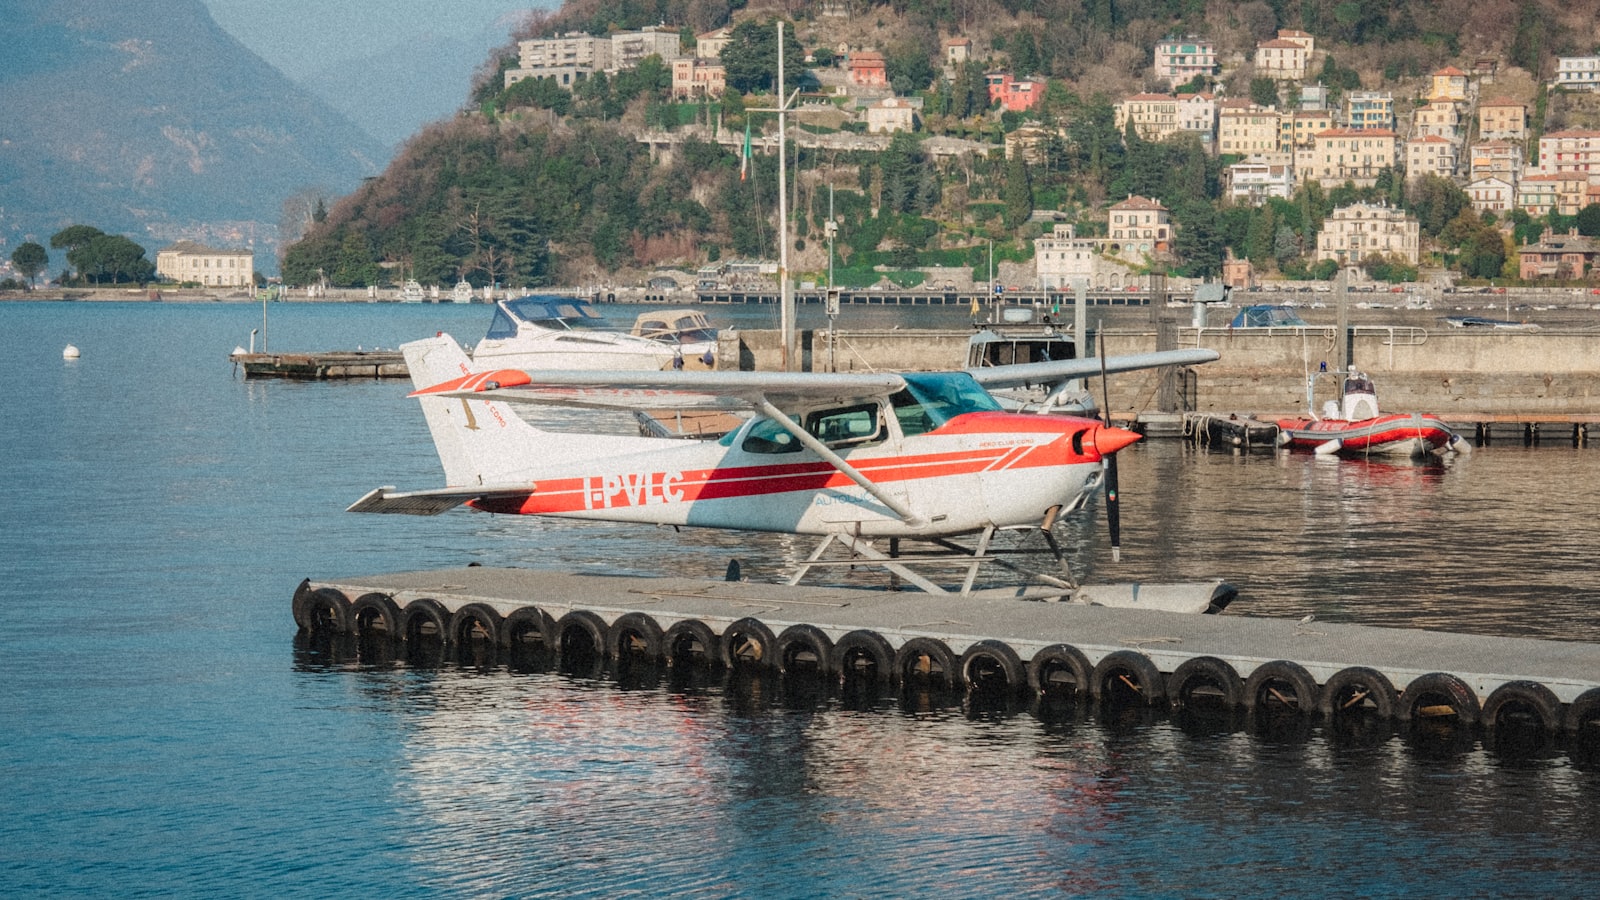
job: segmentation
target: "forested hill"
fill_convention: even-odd
[[[518,37],[623,30],[666,23],[679,27],[688,48],[697,33],[730,24],[745,62],[775,59],[771,19],[786,18],[794,50],[807,50],[818,73],[833,73],[840,50],[879,49],[897,92],[922,98],[922,133],[897,137],[886,152],[799,152],[796,224],[800,271],[824,269],[818,238],[830,195],[839,221],[841,278],[870,277],[872,265],[973,265],[992,239],[998,255],[1024,258],[1038,229],[1029,212],[1054,209],[1091,236],[1104,226],[1106,200],[1134,193],[1157,198],[1175,214],[1179,273],[1214,274],[1226,247],[1288,273],[1302,273],[1329,205],[1361,199],[1406,205],[1426,214],[1433,239],[1462,211],[1464,194],[1432,183],[1412,198],[1396,176],[1361,192],[1332,188],[1252,211],[1225,210],[1218,201],[1221,163],[1190,143],[1131,141],[1113,126],[1112,102],[1153,87],[1151,49],[1163,36],[1193,34],[1215,41],[1226,71],[1219,83],[1200,86],[1236,97],[1251,96],[1251,51],[1283,27],[1315,35],[1324,77],[1343,89],[1385,90],[1407,105],[1427,90],[1427,74],[1449,64],[1468,69],[1481,57],[1499,62],[1503,85],[1533,86],[1559,55],[1595,52],[1600,0],[1254,0],[1238,3],[1198,0],[927,0],[800,2],[749,5],[716,0],[574,0],[552,14],[534,14]],[[776,201],[772,157],[757,153],[754,177],[741,178],[738,149],[727,135],[772,130],[756,78],[710,106],[671,102],[669,69],[656,64],[580,82],[570,91],[533,79],[503,89],[503,70],[516,65],[514,45],[485,64],[467,111],[414,137],[382,176],[336,204],[286,256],[283,274],[293,283],[325,278],[341,286],[394,282],[408,274],[426,282],[583,283],[610,277],[630,278],[655,265],[689,266],[729,257],[773,257]],[[987,107],[980,77],[986,67],[1045,77],[1051,85],[1038,112],[1028,117]],[[1035,118],[1054,134],[1030,162],[1004,158],[1002,138]],[[928,133],[977,141],[981,153],[935,158],[923,144]],[[954,35],[971,39],[974,63],[944,78],[943,42]],[[1488,247],[1487,222],[1461,222],[1452,233],[1458,245]],[[676,136],[675,152],[658,158],[637,137],[647,130]],[[853,128],[841,120],[796,123],[814,133]]]

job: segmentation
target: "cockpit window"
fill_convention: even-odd
[[[829,447],[838,447],[870,442],[880,437],[880,426],[879,409],[876,402],[813,412],[806,416],[805,429]]]
[[[891,396],[890,401],[904,434],[908,436],[932,431],[956,416],[971,412],[998,411],[1002,408],[971,376],[963,372],[947,373],[908,373],[903,376],[907,384],[907,388]]]
[[[745,452],[771,454],[799,452],[803,446],[799,440],[770,418],[763,417],[756,420],[743,432],[744,436],[740,445]],[[729,444],[739,432],[734,432],[728,439]]]

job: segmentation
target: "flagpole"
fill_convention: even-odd
[[[777,23],[777,77],[779,161],[778,175],[779,229],[780,256],[778,270],[782,327],[782,357],[783,371],[790,372],[798,369],[797,350],[795,339],[795,318],[794,299],[789,281],[788,264],[787,180],[785,115],[787,106],[784,83],[784,22],[780,19]]]

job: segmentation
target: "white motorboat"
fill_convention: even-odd
[[[472,301],[473,297],[473,288],[469,282],[462,280],[454,286],[451,297],[452,301],[458,303],[468,303]]]
[[[472,352],[474,367],[482,371],[497,369],[561,369],[670,370],[680,358],[675,347],[617,330],[585,300],[564,295],[528,295],[497,301],[495,315],[487,333]]]
[[[715,368],[717,339],[717,329],[712,326],[703,312],[693,309],[676,309],[663,311],[651,311],[640,314],[634,323],[632,334],[658,342],[674,348],[686,367]]]

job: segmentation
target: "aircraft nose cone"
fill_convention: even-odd
[[[1121,428],[1102,426],[1095,430],[1093,441],[1095,448],[1102,457],[1109,455],[1139,440],[1141,436],[1136,432]]]

